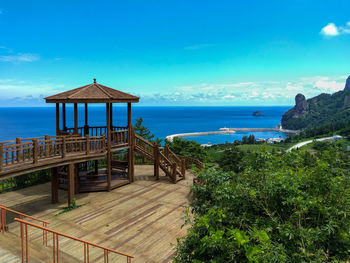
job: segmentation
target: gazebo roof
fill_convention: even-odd
[[[108,87],[97,83],[95,78],[93,84],[91,84],[74,89],[54,95],[45,98],[46,103],[130,103],[135,103],[139,102],[139,97],[114,89]]]

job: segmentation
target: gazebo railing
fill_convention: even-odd
[[[84,136],[88,134],[91,136],[102,136],[103,134],[107,134],[107,127],[105,126],[85,126],[81,127],[78,127],[77,130],[78,134]],[[127,130],[127,127],[113,126],[111,130],[112,131],[116,131]],[[75,130],[74,128],[67,128],[62,131],[64,132],[73,134]]]
[[[128,144],[128,131],[126,128],[125,130],[121,130],[113,131],[111,133],[111,141],[114,145],[123,146],[125,145],[126,147]]]

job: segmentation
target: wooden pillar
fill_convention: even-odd
[[[110,191],[111,189],[111,131],[110,112],[110,103],[106,103],[106,113],[107,121],[106,125],[107,129],[107,190]]]
[[[59,120],[60,122],[59,118],[60,114],[59,113],[59,103],[56,103],[56,135],[60,134],[59,133]]]
[[[155,176],[158,181],[159,179],[159,147],[157,143],[154,143],[154,176]]]
[[[181,162],[181,172],[185,180],[186,176],[186,162],[184,158],[180,158]]]
[[[0,173],[2,171],[3,163],[3,145],[4,144],[0,143]]]
[[[74,134],[78,134],[78,107],[77,103],[74,103]]]
[[[112,131],[113,129],[113,103],[110,103],[110,121],[111,125],[110,126]]]
[[[58,190],[59,186],[58,181],[58,167],[55,167],[51,168],[51,201],[54,205],[54,203],[58,203]]]
[[[85,121],[84,132],[84,136],[85,136],[89,135],[89,131],[88,120],[88,105],[89,104],[85,103]]]
[[[62,103],[62,128],[65,132],[67,128],[66,123],[66,104],[64,103]]]
[[[171,164],[172,168],[172,180],[175,185],[177,181],[177,163],[175,162]]]
[[[80,185],[79,184],[80,179],[79,181],[79,165],[78,163],[74,165],[74,187],[75,185],[74,190],[75,194],[79,193],[80,189],[79,188]]]
[[[68,206],[72,204],[72,201],[74,197],[75,188],[74,185],[74,164],[68,164],[67,170],[68,188]]]
[[[130,182],[134,182],[134,132],[132,127],[131,118],[131,104],[129,101],[128,106],[128,114],[127,112],[128,118],[128,146],[129,144],[128,153],[128,174],[129,180]]]

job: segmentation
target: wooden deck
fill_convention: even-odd
[[[175,249],[170,244],[176,244],[176,238],[186,234],[186,228],[182,228],[184,212],[183,206],[187,205],[189,201],[189,187],[193,178],[191,174],[187,173],[186,179],[176,184],[171,183],[169,179],[161,172],[159,181],[155,181],[153,166],[135,166],[135,182],[109,192],[82,193],[77,195],[77,204],[87,204],[70,212],[56,216],[62,207],[66,206],[66,192],[61,190],[59,204],[50,204],[50,184],[45,184],[7,193],[0,195],[0,203],[7,205],[12,209],[46,220],[51,223],[49,227],[67,234],[103,245],[107,247],[131,254],[135,256],[134,262],[160,263],[170,262]],[[83,247],[71,240],[61,240],[60,245],[60,252],[81,260],[84,254]],[[52,241],[49,236],[49,249],[41,245],[42,232],[29,228],[30,240],[40,248],[44,250],[52,251]],[[103,261],[103,251],[92,248],[90,260],[94,262],[98,259]],[[8,230],[12,233],[19,234],[18,223],[11,223]],[[125,262],[123,258],[110,256],[110,262]],[[5,246],[0,238],[0,251],[5,251]],[[65,262],[62,258],[61,262]]]

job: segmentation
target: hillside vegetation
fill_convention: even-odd
[[[186,221],[190,226],[187,236],[179,240],[174,262],[273,262],[347,262],[350,258],[350,180],[349,176],[350,162],[350,154],[337,144],[324,143],[316,146],[312,154],[307,151],[296,150],[290,153],[267,152],[262,145],[260,151],[246,152],[233,145],[223,151],[217,162],[198,173],[199,183],[191,188],[192,198]]]
[[[308,128],[312,128],[321,126],[326,125],[333,124],[350,120],[350,89],[345,91],[340,91],[336,93],[332,94],[322,94],[310,99],[306,100],[308,108],[306,112],[302,114],[298,114],[298,104],[292,109],[288,111],[283,115],[282,120],[282,126],[287,129],[298,130]]]

